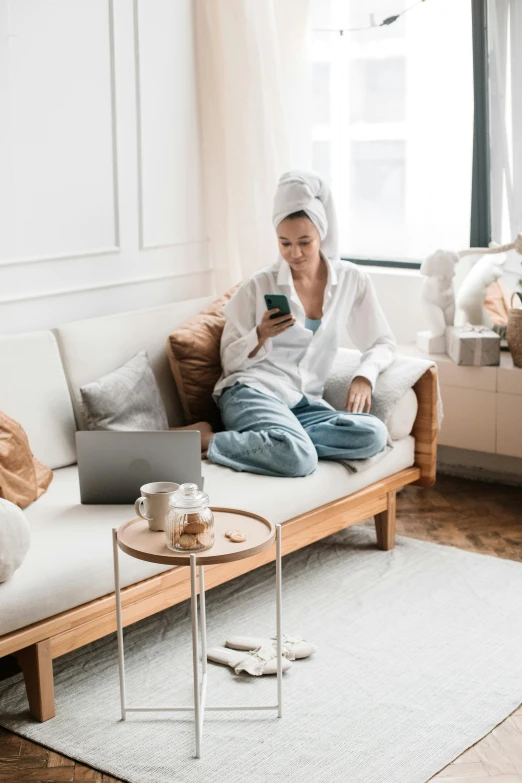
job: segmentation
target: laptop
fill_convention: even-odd
[[[189,431],[76,431],[76,442],[81,500],[82,504],[131,504],[140,496],[140,486],[153,481],[169,481],[181,484],[186,482],[195,483],[202,489],[200,432]]]

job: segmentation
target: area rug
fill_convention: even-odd
[[[284,713],[281,720],[272,712],[206,713],[201,760],[195,760],[192,720],[188,714],[131,714],[126,722],[120,722],[116,642],[114,634],[55,661],[57,717],[41,725],[29,720],[21,678],[0,683],[0,724],[61,753],[132,783],[265,783],[269,781],[328,783],[423,783],[495,727],[522,703],[522,564],[401,537],[391,552],[377,551],[372,530],[353,527],[283,559],[284,627],[287,633],[299,633],[319,645],[314,657],[296,662],[284,677]],[[128,700],[135,704],[190,704],[192,696],[190,613],[187,601],[125,630]],[[268,565],[207,593],[208,644],[222,644],[229,633],[270,635],[274,628],[274,566]],[[229,668],[210,664],[208,704],[274,704],[276,679],[238,676]]]

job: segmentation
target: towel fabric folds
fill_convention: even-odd
[[[280,222],[293,213],[301,210],[305,211],[318,230],[321,240],[321,249],[325,256],[331,259],[338,259],[338,236],[337,221],[333,199],[328,185],[316,172],[301,170],[295,170],[286,173],[280,178],[274,200],[273,215],[273,224],[276,229]]]

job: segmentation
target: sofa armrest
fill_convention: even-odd
[[[434,485],[436,478],[438,421],[437,416],[437,371],[436,367],[430,367],[415,384],[413,388],[418,400],[418,410],[412,432],[415,439],[415,465],[421,469],[421,477],[415,484],[426,488]]]

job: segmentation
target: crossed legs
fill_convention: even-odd
[[[309,403],[304,397],[298,405],[291,409],[277,399],[242,384],[238,384],[224,391],[220,399],[221,414],[226,430],[212,435],[208,448],[208,460],[239,470],[268,475],[294,477],[307,475],[316,470],[318,459],[363,459],[374,455],[383,450],[387,440],[387,428],[379,419],[369,414],[352,414],[331,409],[321,402]]]

